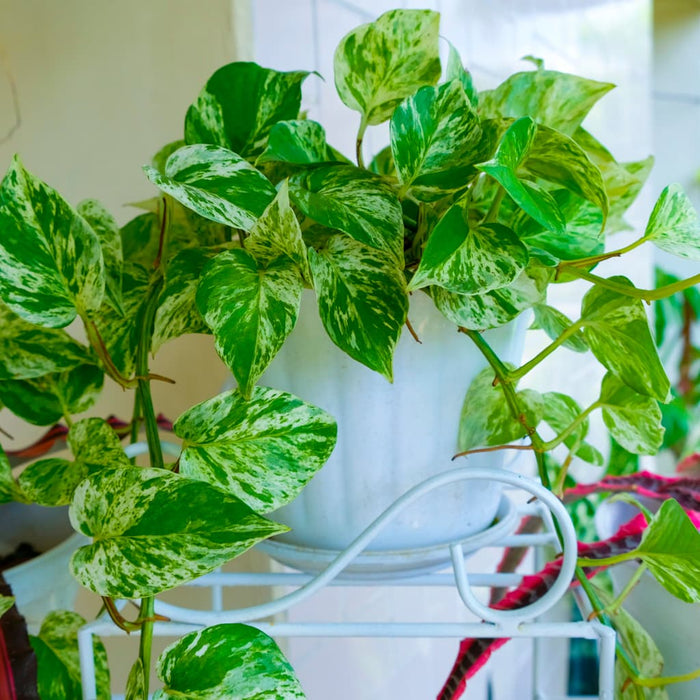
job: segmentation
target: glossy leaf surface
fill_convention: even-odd
[[[325,129],[322,125],[315,121],[309,119],[299,120],[293,119],[275,124],[270,131],[267,148],[258,160],[258,164],[270,161],[278,161],[298,165],[314,165],[329,162],[346,160],[327,144]]]
[[[572,326],[572,322],[567,316],[557,309],[543,304],[536,304],[533,308],[535,316],[535,321],[536,327],[541,328],[552,341],[557,340],[562,333]],[[564,342],[563,346],[568,348],[576,352],[583,353],[588,351],[588,346],[583,335],[582,331],[577,331]]]
[[[183,414],[174,425],[175,432],[183,441],[183,452],[180,458],[180,472],[184,475],[206,481],[235,495],[258,512],[265,513],[276,509],[292,500],[327,460],[335,445],[337,429],[335,422],[329,414],[289,394],[257,386],[247,402],[237,391],[230,391],[195,406]]]
[[[656,203],[648,222],[644,237],[652,242],[661,249],[674,255],[700,262],[700,219],[697,212],[688,197],[679,185],[670,185],[664,189]]]

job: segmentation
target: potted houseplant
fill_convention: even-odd
[[[355,164],[327,144],[322,125],[299,116],[304,72],[281,73],[249,63],[230,64],[213,75],[186,114],[184,140],[165,146],[144,170],[163,195],[140,205],[145,211],[121,229],[99,203],[89,199],[74,208],[15,159],[0,185],[0,289],[6,334],[15,344],[0,382],[0,400],[21,416],[36,420],[67,420],[73,459],[32,462],[15,481],[8,469],[0,473],[6,495],[48,505],[70,504],[72,524],[93,542],[76,551],[70,569],[82,584],[102,597],[116,624],[141,633],[140,651],[129,680],[128,698],[147,695],[155,595],[202,574],[260,541],[293,528],[281,558],[340,548],[399,493],[433,471],[448,468],[452,454],[481,452],[497,461],[503,446],[532,451],[543,483],[561,493],[570,459],[551,471],[544,456],[558,446],[594,462],[599,456],[585,441],[588,415],[599,407],[613,436],[630,451],[652,453],[662,435],[658,402],[667,400],[670,386],[655,350],[643,304],[693,285],[698,276],[654,290],[637,289],[626,277],[605,278],[591,269],[648,241],[693,260],[700,257],[700,231],[696,214],[678,187],[667,188],[658,200],[643,236],[623,249],[605,253],[605,234],[624,228],[623,214],[644,183],[651,161],[620,164],[580,123],[610,85],[547,70],[541,63],[480,94],[453,48],[443,76],[438,55],[438,14],[430,11],[392,11],[346,35],[336,52],[335,79],[341,99],[360,114]],[[258,682],[271,697],[300,697],[298,683],[271,641],[246,627],[225,625],[199,632],[167,649],[157,667],[166,687],[158,696],[202,697],[205,692],[245,697]],[[188,409],[173,425],[182,450],[174,463],[165,462],[150,387],[149,358],[162,344],[185,333],[210,332],[238,387]],[[499,490],[487,483],[476,497],[466,490],[416,516],[418,537],[381,542],[381,549],[429,548],[488,526],[498,506]],[[567,394],[517,389],[518,381],[561,346],[592,353],[607,370],[598,401],[583,410]],[[91,404],[105,374],[135,394],[132,440],[145,428],[149,466],[137,467],[125,456],[116,433],[102,419],[74,419]],[[339,456],[302,507],[262,517],[290,504],[327,460],[335,445],[336,427],[325,400],[350,401],[334,383],[345,374],[366,408],[339,419]],[[399,419],[369,430],[398,400],[411,408],[404,453],[385,450],[365,474],[360,453],[365,441],[373,451],[386,447]],[[528,310],[553,342],[523,366],[508,341]],[[548,286],[582,278],[591,284],[576,322],[545,304]],[[368,127],[389,121],[391,143],[365,166],[363,138]],[[396,390],[414,381],[419,391],[401,395],[376,386],[393,378],[395,352],[402,343],[408,358],[397,363]],[[422,539],[423,522],[438,510],[452,528]],[[140,599],[139,617],[127,621],[112,605],[115,598]],[[378,495],[369,508],[341,505],[352,481],[366,499]],[[482,358],[476,366],[442,353],[446,343]],[[432,424],[434,392],[456,416]],[[88,345],[74,342],[62,329],[79,317]],[[423,341],[438,374],[424,374],[418,341]],[[420,468],[391,486],[389,477],[414,460]],[[537,430],[544,421],[555,433],[546,441]],[[244,667],[242,675],[229,668],[234,653]],[[266,672],[256,660],[265,654],[271,659]],[[334,536],[318,540],[317,527]]]

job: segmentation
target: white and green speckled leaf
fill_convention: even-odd
[[[565,188],[597,206],[603,213],[602,230],[608,213],[609,203],[604,181],[600,170],[589,158],[581,146],[568,136],[553,129],[539,125],[523,166],[528,172],[551,183]]]
[[[305,215],[323,226],[345,232],[358,241],[374,248],[389,251],[396,257],[398,263],[403,260],[403,222],[401,205],[394,191],[376,175],[350,165],[339,164],[322,166],[293,176],[289,184],[291,199]]]
[[[536,183],[527,181],[520,176],[519,168],[527,158],[536,138],[538,125],[528,117],[524,117],[514,122],[503,135],[493,158],[489,161],[476,165],[477,168],[494,178],[521,209],[548,230],[563,233],[566,223],[553,197]]]
[[[123,259],[120,228],[115,219],[101,203],[94,199],[87,199],[77,204],[77,212],[86,220],[98,237],[102,251],[105,271],[105,300],[112,304],[117,311],[123,312],[121,294],[122,284],[121,280]]]
[[[667,499],[662,505],[643,534],[641,543],[634,552],[635,556],[642,559],[659,583],[673,595],[687,603],[700,603],[700,533],[678,502],[673,499]]]
[[[331,237],[319,251],[308,250],[321,320],[331,340],[351,357],[383,375],[391,381],[393,376],[392,361],[394,350],[407,316],[408,299],[404,275],[385,254],[342,235]]]
[[[0,381],[15,379],[27,379],[58,371],[68,370],[91,360],[89,349],[79,343],[62,330],[37,326],[23,319],[6,306],[0,303]]]
[[[398,104],[422,86],[436,84],[440,76],[440,65],[438,44],[439,14],[429,10],[393,10],[383,14],[374,22],[357,27],[343,38],[336,49],[334,60],[335,85],[341,99],[348,107],[361,113],[363,123],[371,125],[381,123],[389,118]]]
[[[636,392],[665,403],[669,398],[670,383],[658,356],[642,301],[602,287],[594,286],[585,295],[582,304],[581,318],[585,321],[584,336],[592,352],[603,365]],[[617,276],[609,279],[632,288],[632,283],[625,277]]]
[[[501,384],[493,386],[494,374],[493,369],[487,368],[477,375],[468,389],[461,412],[458,438],[458,450],[463,451],[479,447],[506,444],[526,436],[528,431],[521,421],[513,415],[507,402]],[[543,417],[544,409],[543,397],[535,390],[526,389],[516,393],[518,402],[528,427],[535,429]]]
[[[145,674],[142,660],[139,656],[132,666],[127,679],[125,694],[125,700],[148,700],[145,687]]]
[[[700,219],[696,210],[680,185],[673,184],[664,189],[657,201],[648,222],[645,232],[644,238],[651,241],[662,250],[681,257],[700,262]]]
[[[165,285],[161,293],[155,319],[151,350],[154,354],[166,341],[188,333],[207,333],[209,330],[196,306],[196,294],[202,271],[206,265],[219,251],[215,249],[187,248],[180,251],[168,264]]]
[[[156,672],[165,686],[155,694],[154,700],[214,700],[218,698],[234,698],[238,700],[303,700],[305,696],[291,666],[274,641],[261,631],[249,626],[240,624],[221,624],[188,634],[164,650],[158,660]]]
[[[449,208],[430,234],[419,265],[409,285],[410,291],[430,285],[436,285],[459,294],[482,294],[493,289],[505,287],[515,280],[528,264],[529,258],[527,249],[513,231],[502,225],[494,223],[470,226],[467,211],[462,203],[458,203]]]
[[[288,184],[285,180],[280,186],[276,198],[266,209],[251,230],[249,236],[246,240],[246,250],[252,254],[258,262],[267,265],[281,256],[286,256],[298,266],[304,279],[310,283],[311,277],[306,249],[298,221],[290,205],[289,198]]]
[[[88,315],[101,305],[105,286],[103,257],[98,237],[89,225],[57,192],[24,169],[16,156],[0,186],[0,295],[5,303],[23,318],[31,322],[50,327],[65,327],[79,314]]]
[[[574,133],[596,102],[613,88],[612,84],[599,82],[570,74],[540,69],[540,70],[520,72],[510,76],[494,90],[480,93],[480,111],[484,117],[497,118],[509,117],[517,119],[528,116],[538,122],[569,135]]]
[[[257,512],[270,512],[293,500],[303,487],[328,459],[335,445],[337,429],[335,422],[329,414],[289,394],[257,386],[248,402],[236,391],[229,391],[193,407],[179,417],[174,426],[175,432],[183,441],[183,451],[180,458],[180,473],[189,477],[204,480],[234,494]]]
[[[246,230],[250,229],[269,203],[274,199],[276,193],[274,187],[267,178],[236,153],[221,147],[203,144],[182,147],[168,158],[164,175],[151,166],[144,166],[144,170],[149,179],[164,192],[201,216],[218,223]]]
[[[10,596],[0,595],[0,618],[15,604],[15,600],[14,596]]]
[[[185,139],[188,144],[211,144],[224,147],[247,159],[253,159],[263,153],[271,127],[278,122],[296,119],[300,112],[302,82],[310,74],[304,71],[280,72],[248,62],[237,62],[223,66],[212,75],[187,113],[185,121]]]
[[[89,409],[98,397],[103,385],[104,373],[100,368],[90,364],[85,364],[66,371],[23,380],[11,380],[0,382],[0,400],[7,408],[18,416],[35,425],[50,425],[65,416],[81,413]]]
[[[303,287],[298,267],[288,258],[279,258],[265,266],[261,265],[245,250],[233,249],[220,254],[206,266],[196,296],[197,306],[207,325],[213,331],[217,351],[233,373],[243,394],[249,397],[254,385],[281,347],[285,339],[293,329],[298,315]]]
[[[0,445],[0,503],[14,501],[18,501],[22,502],[26,500],[12,475],[12,469],[4,449]]]
[[[460,81],[456,80],[438,87],[425,86],[398,106],[391,117],[390,127],[391,149],[403,191],[410,190],[415,198],[425,201],[433,201],[464,187],[474,172],[473,163],[480,158],[480,142],[482,134],[478,118],[471,106]]]
[[[604,377],[598,402],[601,406],[604,422],[613,438],[628,451],[634,454],[656,454],[663,441],[664,429],[662,425],[662,413],[656,400],[636,392],[611,373],[607,373]]]
[[[576,401],[568,395],[556,392],[548,392],[542,395],[544,406],[543,420],[552,428],[557,435],[567,429],[582,412]],[[564,440],[564,444],[572,451],[574,455],[585,461],[598,466],[603,466],[604,460],[601,454],[595,447],[584,441],[589,429],[589,422],[586,418],[572,434]]]
[[[557,340],[561,334],[573,325],[571,320],[563,313],[557,309],[543,304],[535,304],[533,308],[535,320],[533,327],[542,329],[551,340]],[[588,346],[582,331],[578,331],[564,342],[563,346],[575,352],[584,353],[588,351]]]
[[[473,330],[485,330],[503,325],[517,316],[524,310],[544,301],[546,296],[546,289],[554,273],[542,267],[530,267],[525,270],[510,285],[481,294],[457,294],[436,286],[430,287],[430,293],[436,306],[447,319],[460,326]]]
[[[108,467],[130,467],[131,463],[124,453],[123,448],[117,435],[107,422],[100,418],[87,418],[74,423],[71,427],[67,438],[75,461],[56,458],[50,458],[39,460],[26,467],[18,476],[18,483],[23,492],[35,503],[46,506],[66,505],[70,503],[75,489],[82,480],[91,474]]]
[[[37,683],[39,694],[42,700],[83,700],[78,643],[78,630],[87,623],[79,614],[67,611],[51,611],[42,623],[39,635],[29,637],[37,659]],[[101,641],[95,637],[93,645],[98,700],[107,700],[111,698],[109,668],[105,649]]]
[[[313,165],[328,162],[350,162],[327,143],[325,130],[322,125],[315,121],[308,119],[295,119],[278,122],[270,130],[267,148],[258,159],[257,163],[274,162],[281,162],[296,165]]]
[[[154,595],[203,575],[242,553],[262,539],[284,532],[287,528],[257,515],[239,499],[203,481],[195,480],[161,469],[132,467],[102,470],[83,480],[76,490],[70,511],[71,521],[75,529],[93,539],[93,543],[76,550],[71,561],[71,571],[81,584],[99,595],[131,599]]]
[[[473,108],[477,108],[479,99],[478,93],[474,86],[471,74],[466,69],[456,48],[447,40],[448,48],[448,58],[445,71],[445,79],[447,83],[457,79],[461,84],[468,99],[470,104]]]

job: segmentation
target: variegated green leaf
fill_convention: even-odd
[[[121,292],[122,284],[121,275],[123,260],[120,229],[115,219],[101,203],[94,199],[87,199],[77,204],[77,211],[89,224],[98,237],[102,251],[105,269],[105,300],[112,304],[117,311],[123,311],[122,307]]]
[[[165,173],[165,165],[170,155],[180,148],[186,145],[185,141],[182,138],[168,143],[158,150],[151,159],[150,164],[162,173]]]
[[[12,608],[15,603],[15,597],[11,596],[0,595],[0,618],[11,608]]]
[[[407,316],[408,300],[404,275],[384,254],[343,235],[335,235],[318,251],[308,250],[321,320],[331,340],[352,358],[392,380],[392,360],[394,350]]]
[[[323,411],[291,395],[257,386],[248,402],[237,392],[227,392],[195,406],[178,418],[174,427],[176,433],[183,441],[183,451],[179,461],[181,474],[211,483],[234,494],[257,512],[263,513],[272,511],[291,501],[327,460],[335,445],[337,428],[334,419]]]
[[[29,637],[37,659],[37,683],[39,694],[42,700],[83,700],[78,642],[78,630],[87,623],[78,613],[66,611],[53,611],[44,619],[38,636]],[[107,700],[111,699],[110,686],[110,677],[106,651],[101,641],[95,637],[93,645],[98,700]]]
[[[555,201],[550,194],[535,183],[526,181],[520,177],[518,170],[528,156],[537,135],[537,124],[531,119],[526,116],[513,123],[503,135],[493,159],[475,166],[494,178],[521,209],[547,229],[561,233],[565,230],[565,220]]]
[[[390,146],[387,146],[378,153],[372,160],[368,168],[371,172],[392,178],[397,178],[397,173]]]
[[[148,700],[145,685],[145,674],[143,664],[140,656],[133,664],[128,676],[125,695],[125,700]]]
[[[28,322],[18,316],[4,304],[0,304],[0,381],[15,379],[26,379],[40,376],[53,372],[67,370],[91,361],[90,353],[88,349],[76,341],[63,330],[41,327]]]
[[[650,330],[645,310],[641,301],[602,287],[594,286],[583,297],[581,318],[585,321],[584,336],[592,352],[604,366],[635,391],[665,403],[669,397],[670,384],[659,358]],[[632,287],[632,283],[625,277],[618,276],[609,279],[617,283]]]
[[[310,282],[311,278],[306,249],[298,221],[289,203],[288,185],[286,181],[281,184],[275,199],[266,209],[251,230],[249,236],[246,240],[246,248],[255,258],[258,262],[267,265],[281,256],[286,256],[298,266],[305,280]]]
[[[158,254],[161,225],[160,216],[156,213],[150,212],[138,215],[121,228],[121,235],[123,256],[127,264],[137,264],[146,269],[151,269]],[[153,202],[161,202],[165,199],[165,195],[154,198]],[[171,197],[170,201],[175,202]]]
[[[88,315],[100,306],[104,293],[104,263],[98,237],[85,220],[54,190],[24,169],[16,156],[0,187],[0,295],[5,303],[23,318],[31,322],[50,327],[65,327],[79,314]]]
[[[494,386],[494,372],[489,367],[479,373],[472,382],[467,392],[461,412],[458,440],[458,449],[463,451],[478,447],[500,445],[508,443],[526,436],[528,430],[520,419],[512,414],[501,384]],[[535,391],[527,389],[516,393],[519,406],[529,428],[536,428],[543,416],[544,410],[543,397]]]
[[[543,419],[554,431],[558,435],[568,428],[578,417],[582,413],[581,409],[574,399],[567,395],[556,392],[548,392],[542,395],[544,406]],[[604,460],[601,454],[595,447],[584,441],[589,429],[589,422],[587,418],[563,441],[565,445],[572,451],[574,455],[585,461],[598,466],[603,466]]]
[[[217,351],[233,373],[244,396],[249,397],[254,385],[281,347],[285,339],[293,329],[298,315],[303,285],[297,266],[288,258],[279,258],[265,266],[261,265],[244,249],[232,249],[217,256],[206,267],[196,295],[197,306],[207,325],[213,331]]]
[[[210,332],[196,306],[196,293],[202,272],[206,264],[219,252],[214,249],[188,248],[180,251],[168,264],[165,286],[160,296],[158,308],[156,312],[154,330],[151,349],[154,354],[166,341],[188,333],[205,333]]]
[[[363,124],[380,124],[390,117],[396,106],[422,86],[436,84],[440,76],[440,66],[438,46],[439,14],[428,10],[393,10],[382,15],[374,22],[357,27],[343,38],[336,49],[334,60],[335,85],[342,100],[348,107],[361,113]]]
[[[659,197],[649,219],[645,232],[644,238],[653,242],[656,246],[665,251],[678,256],[700,262],[700,219],[697,212],[680,185],[674,184],[665,188]]]
[[[634,454],[656,454],[663,441],[662,413],[656,400],[636,392],[611,373],[607,373],[604,377],[598,402],[602,409],[603,419],[613,438],[628,451]]]
[[[478,105],[478,93],[473,84],[472,76],[465,68],[458,52],[454,46],[448,40],[448,58],[445,73],[446,82],[450,82],[454,80],[458,80],[462,86],[471,106],[475,109]]]
[[[505,287],[515,280],[525,268],[529,260],[527,249],[514,232],[502,225],[493,223],[469,226],[468,211],[462,203],[457,203],[446,212],[431,233],[418,268],[409,285],[409,290],[417,289],[433,284],[459,294],[482,294],[490,290]]]
[[[523,271],[515,281],[508,286],[492,290],[484,294],[467,295],[450,292],[440,287],[434,286],[429,289],[436,306],[447,319],[460,326],[473,330],[485,330],[503,325],[517,316],[525,309],[545,301],[547,287],[554,273],[539,267],[530,267]]]
[[[185,123],[185,139],[188,144],[212,144],[226,148],[248,159],[254,159],[263,152],[271,128],[276,122],[295,119],[299,116],[301,97],[301,84],[310,73],[304,71],[280,72],[247,62],[237,62],[223,66],[214,73],[187,112]]]
[[[688,603],[700,603],[700,533],[678,502],[671,498],[665,501],[644,532],[640,545],[634,552],[635,557],[643,561],[660,584],[676,597]]]
[[[584,199],[596,205],[603,213],[603,224],[607,215],[609,204],[604,182],[601,172],[588,157],[583,149],[571,138],[553,129],[539,125],[523,166],[530,173],[549,182],[567,189]]]
[[[12,501],[24,501],[25,499],[13,477],[10,463],[4,450],[0,447],[0,504]]]
[[[416,198],[425,201],[433,201],[464,187],[474,172],[473,163],[480,159],[481,130],[478,118],[468,100],[461,82],[455,80],[438,87],[426,86],[400,104],[393,113],[390,124],[391,148],[403,191],[410,190]]]
[[[307,119],[293,120],[278,122],[271,128],[267,148],[256,162],[261,163],[276,161],[298,165],[312,165],[327,162],[341,161],[350,162],[327,144],[325,129],[317,122]]]
[[[265,634],[255,628],[239,624],[221,624],[188,634],[167,648],[158,659],[157,668],[158,677],[163,681],[164,687],[156,693],[154,700],[213,700],[217,698],[234,698],[238,700],[303,700],[305,696],[292,668],[274,641]]]
[[[543,304],[535,304],[533,308],[535,316],[535,325],[533,327],[542,329],[551,340],[556,340],[569,328],[573,325],[571,320],[567,316],[557,309]],[[564,341],[563,346],[576,352],[583,353],[588,351],[588,346],[582,331],[579,331]]]
[[[123,376],[129,377],[134,374],[137,348],[142,331],[138,322],[139,313],[147,297],[149,285],[149,277],[147,271],[138,264],[127,262],[124,266],[122,278],[122,297],[125,316],[116,312],[108,305],[104,304],[95,318],[96,325],[114,364]]]
[[[538,122],[569,135],[574,133],[595,103],[615,86],[611,84],[599,82],[560,72],[540,69],[540,70],[520,72],[510,76],[495,89],[480,94],[480,112],[487,117],[506,117],[519,118],[528,116]]]
[[[275,196],[274,186],[262,174],[236,153],[217,146],[198,144],[181,148],[167,159],[165,176],[150,166],[144,166],[144,170],[151,181],[164,192],[201,216],[221,224],[248,230]]]
[[[0,399],[6,407],[18,416],[35,425],[49,425],[68,415],[81,413],[89,409],[96,400],[102,388],[104,375],[100,368],[90,364],[78,366],[70,370],[25,380],[12,380],[0,382]]]
[[[31,501],[46,506],[66,505],[70,503],[75,489],[82,480],[91,474],[108,467],[130,467],[131,463],[125,455],[118,437],[110,425],[100,418],[87,418],[73,424],[68,435],[68,441],[75,461],[55,458],[49,458],[36,461],[23,470],[18,478],[19,486]]]
[[[257,515],[239,499],[203,481],[195,480],[162,469],[132,468],[102,470],[82,481],[76,490],[70,512],[71,521],[75,529],[93,539],[93,543],[77,550],[71,559],[71,571],[82,585],[100,595],[131,599],[154,595],[203,575],[247,550],[260,540],[284,532],[287,528]]]
[[[378,249],[390,251],[397,258],[397,263],[403,259],[403,223],[401,206],[392,189],[377,176],[353,166],[340,164],[319,167],[307,172],[297,174],[290,179],[290,197],[306,216],[327,227],[345,232],[360,242]]]
[[[532,218],[525,220],[517,229],[518,235],[530,249],[531,255],[535,255],[538,250],[543,250],[557,260],[572,260],[604,253],[603,216],[602,210],[596,206],[567,190],[560,189],[550,192],[566,222],[564,230],[560,232],[548,230]]]

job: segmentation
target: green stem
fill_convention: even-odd
[[[647,569],[646,564],[642,562],[636,569],[633,575],[632,575],[622,591],[615,599],[608,608],[611,614],[616,614],[621,607],[624,601],[639,581],[641,577]]]
[[[655,289],[640,289],[615,282],[609,279],[600,277],[576,268],[566,268],[566,272],[575,276],[593,283],[597,285],[629,297],[640,299],[647,302],[657,301],[666,298],[700,283],[700,274],[694,276],[684,280]]]
[[[578,561],[579,566],[586,567],[607,567],[639,558],[635,550],[633,551],[624,553],[604,558],[591,559],[587,558],[579,558]]]
[[[142,662],[144,671],[144,693],[143,697],[148,698],[149,691],[150,671],[150,662],[152,650],[153,631],[154,605],[155,601],[154,597],[142,598],[140,609],[139,618],[143,621],[141,627],[139,645],[139,656]]]
[[[365,167],[362,152],[362,146],[365,132],[368,124],[363,114],[359,127],[358,132],[356,139],[356,158],[358,167],[363,168]]]
[[[562,443],[571,435],[572,435],[594,410],[598,408],[602,405],[600,402],[595,402],[588,407],[578,415],[574,419],[557,437],[543,444],[543,451],[550,451]]]
[[[644,236],[631,244],[620,249],[606,253],[570,261],[562,261],[559,266],[568,268],[573,267],[585,267],[594,265],[614,257],[619,257],[637,248],[647,240]]]
[[[482,222],[483,223],[489,223],[497,220],[498,215],[502,201],[505,195],[505,189],[500,185],[488,211]]]
[[[699,668],[689,673],[680,675],[654,678],[643,678],[638,676],[633,679],[633,684],[645,687],[662,687],[677,683],[685,682],[700,678],[700,668]]]
[[[575,335],[586,323],[584,320],[579,320],[566,329],[560,336],[529,361],[517,369],[508,372],[509,381],[518,380],[524,376],[538,365],[571,337]]]

